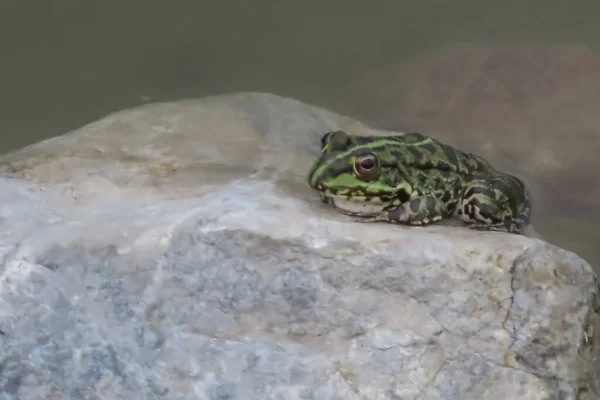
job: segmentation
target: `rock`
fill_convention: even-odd
[[[422,228],[380,224],[360,224],[326,206],[307,187],[305,178],[324,131],[337,128],[364,134],[382,133],[351,119],[286,98],[266,94],[248,93],[154,105],[118,112],[75,131],[3,156],[0,160],[0,258],[2,265],[0,292],[0,344],[0,397],[6,399],[74,398],[255,399],[598,399],[599,383],[598,287],[590,265],[574,254],[534,238],[439,225]]]

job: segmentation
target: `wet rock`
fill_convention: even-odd
[[[267,399],[500,399],[597,398],[599,342],[598,287],[590,266],[577,255],[534,238],[438,225],[421,228],[379,224],[359,224],[327,207],[306,187],[305,177],[323,132],[332,128],[371,134],[380,133],[357,122],[289,99],[263,94],[241,94],[174,103],[151,105],[111,115],[76,131],[4,156],[0,160],[0,262],[0,327],[6,335],[0,336],[0,391],[6,399],[64,398]]]

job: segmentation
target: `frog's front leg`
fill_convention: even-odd
[[[397,224],[420,225],[427,225],[441,220],[447,212],[447,208],[441,200],[431,195],[420,194],[413,197],[407,201],[396,206],[392,206],[381,212],[372,215],[360,222],[376,222],[383,221]]]
[[[474,177],[466,183],[456,211],[458,218],[469,225],[470,229],[518,233],[529,223],[529,212],[530,208],[528,196],[521,181],[511,176],[492,176],[488,177]]]

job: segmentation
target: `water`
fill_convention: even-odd
[[[368,75],[376,78],[378,69],[410,64],[415,58],[440,48],[463,43],[482,43],[493,45],[573,43],[589,46],[594,52],[600,43],[599,3],[590,0],[574,2],[510,1],[498,2],[429,0],[421,2],[367,1],[188,1],[172,2],[145,0],[90,2],[69,1],[33,2],[6,0],[0,6],[0,90],[0,153],[79,127],[110,112],[148,102],[248,90],[272,92],[366,119],[387,128],[404,122],[419,130],[449,128],[448,139],[474,151],[485,151],[486,141],[510,146],[501,150],[486,150],[485,155],[531,180],[539,206],[534,221],[539,231],[550,241],[578,253],[600,270],[600,249],[595,245],[600,239],[596,226],[600,219],[600,195],[593,186],[598,182],[593,171],[600,171],[600,161],[584,164],[577,158],[591,159],[590,152],[600,148],[599,136],[592,122],[585,131],[565,126],[564,139],[571,147],[557,141],[547,144],[544,137],[525,143],[516,135],[503,142],[500,130],[488,129],[482,134],[481,125],[467,125],[437,116],[432,118],[398,108],[398,116],[380,111],[387,98],[376,93],[390,91],[383,73],[381,82],[374,79],[368,89],[355,84]],[[565,166],[560,174],[548,174],[548,169],[530,167],[524,150],[534,153],[544,143]],[[480,112],[458,107],[453,113],[457,120],[467,119]],[[598,109],[578,107],[564,111],[577,119],[578,113],[599,114]],[[524,128],[521,120],[513,132]],[[572,92],[573,99],[585,95]],[[420,93],[410,93],[409,100]]]

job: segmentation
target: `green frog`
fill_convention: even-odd
[[[530,221],[531,205],[528,193],[523,182],[516,177],[496,170],[484,159],[476,155],[458,150],[435,139],[416,132],[393,136],[357,136],[338,130],[323,134],[321,141],[321,154],[310,170],[308,181],[310,187],[321,193],[325,202],[333,205],[345,214],[361,217],[360,222],[383,222],[412,225],[426,225],[448,218],[457,218],[473,229],[506,232],[520,234]]]

